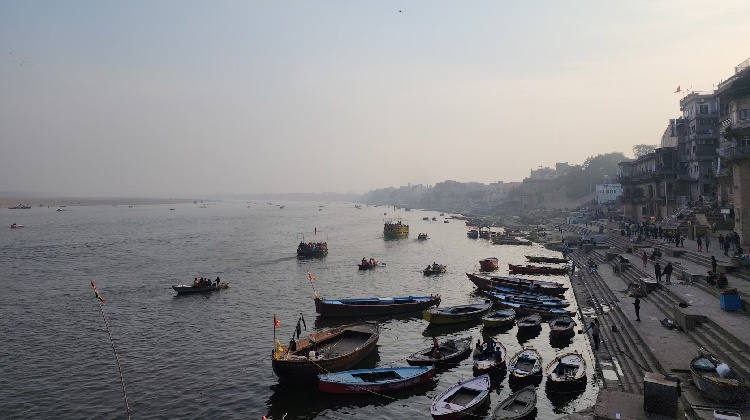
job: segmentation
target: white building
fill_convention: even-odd
[[[618,197],[622,196],[623,191],[620,183],[606,183],[596,185],[596,199],[598,204],[605,204],[617,201]]]

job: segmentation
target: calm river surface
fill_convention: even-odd
[[[242,418],[259,420],[264,415],[275,419],[352,418],[430,418],[431,399],[455,382],[472,376],[470,359],[436,376],[436,380],[391,399],[375,396],[340,396],[320,394],[315,387],[292,387],[280,383],[271,370],[270,356],[273,345],[273,314],[282,323],[277,332],[282,343],[288,343],[300,314],[304,315],[309,331],[341,323],[317,318],[307,270],[316,276],[315,287],[322,297],[356,297],[442,294],[442,307],[484,300],[464,274],[474,270],[481,258],[499,257],[503,273],[509,263],[521,263],[527,254],[559,255],[536,245],[532,247],[497,246],[484,239],[467,239],[465,222],[439,216],[437,212],[376,207],[355,208],[353,203],[281,202],[271,204],[253,201],[173,205],[68,207],[63,213],[47,207],[24,210],[0,209],[0,265],[2,269],[0,303],[0,418],[59,418],[76,419],[127,418],[113,351],[90,283],[93,279],[106,301],[104,309],[122,365],[133,418],[168,419]],[[380,320],[382,333],[376,351],[362,363],[363,367],[403,365],[408,354],[431,345],[431,333],[445,337],[482,337],[482,325],[462,325],[430,332],[419,314]],[[538,418],[551,418],[593,405],[598,388],[591,371],[591,351],[585,337],[579,334],[564,348],[580,350],[587,357],[589,374],[587,391],[563,396],[546,393],[544,380],[538,388]],[[560,349],[551,347],[546,324],[538,337],[518,337],[515,328],[495,334],[511,355],[527,344],[539,349],[546,365]],[[170,285],[191,282],[195,276],[218,277],[231,283],[230,289],[196,296],[177,296]],[[295,253],[303,231],[308,241],[317,227],[317,238],[327,240],[331,253],[324,259],[298,260]],[[382,235],[383,219],[398,215],[411,226],[409,239],[386,241]],[[447,274],[426,278],[420,271],[432,261],[448,265]],[[492,394],[492,407],[510,394],[506,375]],[[387,264],[370,271],[357,271],[357,262],[372,257]],[[429,233],[429,241],[416,241],[418,232]],[[9,229],[13,222],[26,225],[24,229]]]

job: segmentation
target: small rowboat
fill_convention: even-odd
[[[440,264],[436,265],[431,265],[427,268],[423,270],[423,274],[426,275],[434,275],[438,274],[445,273],[447,269],[447,266]]]
[[[488,405],[490,400],[490,379],[487,374],[458,383],[446,390],[433,400],[431,407],[431,414],[434,419],[438,420],[459,419],[459,418],[472,417]]]
[[[476,349],[474,355],[473,374],[477,376],[485,374],[490,374],[502,372],[506,370],[506,354],[507,356],[506,348],[499,342],[493,340],[489,343],[485,341],[483,344]]]
[[[413,354],[406,359],[408,364],[417,366],[422,365],[437,365],[437,366],[454,364],[468,357],[471,352],[472,340],[471,336],[459,339],[450,339],[438,344],[438,351],[436,354],[433,346],[419,351]]]
[[[585,386],[587,380],[586,375],[586,364],[581,354],[576,351],[557,356],[546,368],[547,374],[547,380],[546,385],[548,390],[557,391],[562,391],[578,389]]]
[[[438,324],[445,324],[458,323],[479,320],[492,308],[492,302],[485,303],[461,305],[449,307],[433,308],[423,311],[423,318],[431,323]]]
[[[359,271],[360,270],[368,270],[373,269],[378,266],[378,262],[374,260],[369,260],[371,261],[362,261],[364,262],[358,264]]]
[[[508,264],[510,272],[526,274],[563,275],[567,273],[567,268],[561,267],[538,266],[532,265],[526,265],[524,266],[520,265]]]
[[[568,260],[564,258],[555,257],[533,256],[527,256],[529,255],[525,256],[529,262],[538,263],[568,263]]]
[[[690,365],[692,378],[697,388],[709,397],[717,401],[728,403],[733,403],[747,401],[747,393],[745,389],[745,380],[740,374],[733,370],[725,363],[717,359],[712,354],[701,354],[692,360]]]
[[[481,318],[484,326],[489,328],[496,327],[501,327],[511,325],[514,323],[516,315],[515,310],[511,309],[499,309],[491,312],[485,316]]]
[[[559,298],[555,298],[551,297],[542,299],[532,296],[526,296],[515,294],[500,293],[489,291],[490,292],[485,292],[490,298],[497,302],[511,302],[525,304],[542,307],[543,308],[562,308],[570,305],[569,301]]]
[[[321,392],[345,394],[359,394],[371,392],[383,393],[401,390],[421,384],[433,378],[435,374],[435,366],[407,366],[401,367],[352,370],[333,373],[322,374],[318,376],[318,387]]]
[[[227,282],[217,284],[213,284],[209,286],[178,285],[172,285],[171,287],[179,294],[198,293],[209,292],[229,288],[229,283]]]
[[[21,228],[25,227],[25,226],[21,224],[14,223],[10,225],[10,228]]]
[[[575,320],[568,316],[560,316],[549,321],[550,329],[550,339],[564,339],[573,336],[575,336],[575,332],[574,328],[577,324]]]
[[[499,266],[498,259],[493,257],[489,258],[486,258],[479,261],[480,267],[480,271],[487,272],[494,271],[498,270]]]
[[[426,240],[428,239],[428,235],[425,233],[419,233],[418,236],[418,240]]]
[[[532,315],[525,316],[521,318],[516,319],[516,324],[520,333],[523,329],[523,331],[540,329],[542,320],[541,316],[537,314],[530,314]]]
[[[505,301],[496,301],[497,305],[504,308],[513,308],[517,313],[532,314],[537,314],[543,317],[552,318],[560,316],[574,316],[573,312],[564,309],[552,307],[545,307],[541,305],[528,304]]]
[[[532,385],[530,385],[512,394],[504,400],[494,409],[492,419],[495,420],[519,420],[531,415],[536,410],[536,388]]]
[[[541,379],[542,375],[542,359],[539,353],[533,348],[529,347],[522,350],[513,356],[508,363],[508,371],[510,374],[509,380],[519,381]]]
[[[431,295],[429,296],[411,296],[387,298],[376,297],[372,298],[344,299],[323,299],[315,297],[316,312],[322,316],[378,316],[391,315],[412,312],[421,311],[439,304],[441,300],[440,295]]]

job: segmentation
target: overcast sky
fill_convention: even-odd
[[[449,179],[464,182],[520,181],[538,166],[553,166],[557,162],[582,163],[588,156],[620,150],[630,157],[633,144],[657,144],[667,124],[680,114],[677,86],[705,92],[733,74],[734,66],[750,57],[750,1],[470,1],[186,1],[56,1],[1,0],[0,15],[0,190],[85,195],[144,195],[192,196],[211,193],[300,192],[358,192],[410,183],[432,184]]]

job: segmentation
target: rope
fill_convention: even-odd
[[[108,335],[113,351],[116,360],[116,364],[119,372],[120,380],[124,398],[127,414],[127,418],[130,419],[131,417],[131,412],[129,406],[128,397],[126,392],[126,388],[124,380],[123,372],[119,358],[111,332],[111,331],[103,311],[103,305],[100,297],[98,300],[100,312],[102,316]],[[99,294],[95,287],[94,288],[98,298]],[[93,287],[93,281],[92,284]]]

